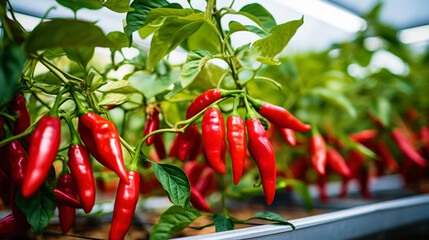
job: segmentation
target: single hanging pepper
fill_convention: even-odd
[[[28,158],[26,153],[19,140],[17,140],[7,145],[6,155],[9,165],[9,172],[7,173],[9,178],[17,185],[15,186],[21,186],[27,169],[28,162]]]
[[[265,130],[260,121],[257,117],[256,113],[251,109],[248,103],[246,98],[244,98],[246,106],[247,111],[246,120],[246,124],[248,135],[248,147],[250,152],[252,156],[256,162],[261,178],[266,202],[269,206],[273,202],[275,194],[276,188],[276,163],[274,151],[272,146],[267,137]]]
[[[324,203],[328,203],[329,201],[329,196],[327,192],[326,186],[327,180],[327,176],[325,175],[318,174],[317,177],[317,185],[319,193],[319,197],[320,201]]]
[[[256,100],[249,97],[248,98],[256,109],[261,115],[269,120],[269,121],[282,128],[289,128],[295,131],[302,132],[306,132],[310,130],[311,126],[303,123],[296,118],[284,108],[267,103],[260,100]]]
[[[23,95],[21,94],[17,94],[9,103],[11,107],[15,110],[19,117],[15,124],[15,126],[13,130],[13,135],[17,135],[25,131],[30,125],[30,116],[28,110],[26,106],[26,101]],[[31,136],[26,136],[28,137],[23,138],[24,142],[29,146],[31,141]]]
[[[25,197],[30,197],[38,190],[45,180],[48,174],[53,162],[55,159],[60,145],[61,127],[60,119],[52,116],[44,116],[40,121],[33,134],[29,150],[28,163],[28,167],[26,171],[22,186],[22,195]]]
[[[419,133],[420,137],[420,139],[423,143],[424,148],[425,147],[427,155],[428,153],[429,155],[429,127],[427,126],[422,126]]]
[[[68,152],[69,161],[67,162],[70,169],[71,175],[76,185],[77,193],[83,206],[85,213],[91,212],[95,202],[95,193],[96,195],[95,183],[89,155],[86,149],[81,143],[71,120],[69,116],[66,116],[65,119],[69,127],[72,140]]]
[[[198,137],[199,133],[198,127],[194,125],[192,125],[186,129],[185,132],[178,135],[178,144],[177,155],[179,159],[183,162],[189,157],[195,146],[195,138]]]
[[[215,175],[215,173],[213,169],[209,167],[205,167],[201,172],[198,181],[195,182],[194,187],[197,191],[199,191],[204,197],[210,189],[211,184],[212,185]]]
[[[144,128],[144,132],[143,136],[145,136],[154,131],[159,129],[159,111],[155,108],[157,107],[150,107],[150,110],[147,111],[147,119]],[[151,135],[146,141],[147,146],[150,146],[154,141],[155,135]]]
[[[386,163],[390,170],[394,171],[394,172],[398,170],[398,166],[392,154],[384,142],[379,142],[375,144],[376,148],[377,149],[379,154]]]
[[[192,205],[196,208],[201,211],[207,211],[207,212],[211,211],[211,209],[207,203],[203,195],[200,190],[210,179],[204,179],[204,183],[199,183],[203,181],[200,178],[200,177],[205,169],[210,169],[213,173],[213,170],[205,165],[201,164],[194,160],[195,161],[188,161],[184,166],[184,170],[189,180],[191,188],[191,194],[190,201]]]
[[[312,162],[314,167],[320,175],[321,174],[325,174],[325,170],[327,159],[326,145],[322,136],[318,133],[317,133],[312,136],[310,143],[312,158]]]
[[[349,137],[350,139],[360,143],[364,143],[369,141],[377,137],[377,131],[373,129],[368,129],[370,130],[365,130],[355,133],[349,135]]]
[[[177,154],[178,156],[179,142],[179,135],[176,135],[176,136],[173,141],[170,147],[170,151],[169,152],[168,157],[173,158],[178,157]]]
[[[202,128],[203,146],[205,152],[209,163],[218,173],[222,174],[226,173],[225,163],[223,163],[221,159],[222,151],[222,145],[225,138],[225,125],[223,116],[219,109],[215,107],[210,107],[204,114],[203,119],[201,127]]]
[[[411,160],[421,166],[426,166],[427,162],[414,148],[412,144],[405,136],[398,127],[397,129],[393,130],[392,135],[394,141],[395,141],[402,153]]]
[[[283,137],[290,146],[295,146],[296,144],[296,138],[295,133],[292,129],[286,128],[280,128],[280,131]]]
[[[128,170],[127,173],[129,181],[128,184],[122,180],[120,181],[115,201],[112,222],[109,235],[109,240],[123,239],[129,228],[134,214],[139,195],[140,176],[138,172],[132,170]]]
[[[327,162],[332,168],[334,170],[340,174],[344,176],[349,177],[351,174],[351,172],[344,159],[335,149],[331,147],[327,152]]]
[[[154,140],[155,149],[158,156],[161,160],[165,158],[166,157],[166,153],[164,141],[163,142],[162,135],[160,134],[156,134]]]
[[[73,224],[75,220],[76,216],[76,210],[75,208],[60,204],[57,200],[58,211],[59,213],[59,220],[61,228],[63,232],[63,233],[67,233],[69,231]],[[57,188],[61,191],[65,192],[72,195],[72,196],[76,196],[76,192],[72,177],[70,174],[63,174],[59,176],[57,183]]]
[[[236,97],[234,104],[234,108],[233,112],[227,119],[227,137],[229,145],[229,151],[231,158],[233,177],[234,184],[237,185],[241,178],[243,172],[246,154],[246,136],[245,123],[242,118],[238,114],[237,109],[236,109],[239,103],[239,97]]]
[[[209,89],[200,95],[191,103],[187,109],[186,114],[186,119],[192,118],[194,116],[208,106],[217,100],[218,100],[222,97],[220,89]]]
[[[203,211],[210,212],[211,210],[210,206],[207,203],[204,197],[199,191],[194,188],[191,187],[191,193],[190,200],[193,206],[197,209],[201,211]]]

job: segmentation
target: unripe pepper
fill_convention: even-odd
[[[260,100],[256,100],[248,97],[248,98],[256,109],[261,115],[269,120],[269,121],[282,128],[289,128],[295,131],[302,132],[306,132],[310,130],[312,126],[305,124],[300,121],[285,109],[284,108],[267,103]]]
[[[227,119],[227,137],[229,145],[229,151],[231,158],[233,177],[234,184],[237,185],[241,177],[243,172],[246,154],[246,136],[245,123],[242,118],[238,114],[236,108],[238,104],[239,99],[237,96],[234,105],[234,110],[232,114]]]
[[[209,163],[218,173],[222,174],[226,173],[225,163],[223,163],[221,159],[222,151],[222,145],[225,138],[225,125],[223,116],[219,109],[215,107],[210,107],[204,114],[203,119],[201,127],[202,128],[203,146],[205,152]]]
[[[59,220],[61,228],[63,232],[63,233],[67,233],[69,231],[73,224],[75,220],[76,216],[76,209],[72,207],[64,205],[57,201],[58,210],[59,214]],[[70,174],[63,174],[59,176],[57,183],[57,187],[59,190],[69,194],[73,196],[76,196],[76,192],[72,177]]]
[[[190,158],[190,156],[191,152],[196,151],[195,148],[195,139],[199,137],[199,131],[197,126],[193,125],[192,125],[186,129],[185,132],[178,135],[178,144],[177,155],[179,159],[183,162],[188,158]]]
[[[23,95],[21,94],[17,94],[9,103],[11,107],[15,110],[19,117],[15,124],[13,131],[14,135],[17,135],[25,131],[30,125],[30,116],[28,110],[26,106],[26,101]],[[31,138],[32,137],[28,136],[24,138],[23,139],[27,145],[28,146],[29,146],[31,141]]]
[[[280,131],[283,137],[290,146],[295,146],[296,144],[296,138],[295,133],[292,129],[286,128],[280,128]]]
[[[393,140],[395,141],[399,148],[405,156],[416,163],[421,166],[426,166],[427,162],[414,148],[412,144],[405,136],[398,127],[397,129],[393,130],[392,135]]]
[[[52,116],[44,116],[40,121],[32,136],[31,144],[29,150],[28,163],[28,167],[26,171],[22,186],[22,195],[25,197],[30,197],[38,190],[45,180],[56,157],[60,143],[61,129],[60,119]]]
[[[6,173],[10,179],[14,182],[16,186],[21,186],[27,169],[28,159],[27,155],[19,140],[16,140],[8,145],[6,151],[6,157],[8,161],[9,165],[9,171],[10,172]]]
[[[147,111],[147,115],[146,122],[144,128],[144,132],[143,136],[145,136],[154,131],[159,129],[159,111],[155,108],[157,107],[150,107],[150,110]],[[155,135],[151,135],[146,141],[147,146],[150,146],[154,141]]]
[[[248,135],[248,146],[249,150],[257,165],[261,178],[266,202],[269,206],[273,202],[275,194],[276,188],[276,163],[274,151],[272,146],[267,137],[265,130],[253,109],[251,109],[248,103],[247,98],[244,98],[247,112],[246,119],[246,124]]]
[[[326,144],[325,143],[322,136],[318,133],[314,135],[313,135],[311,139],[310,143],[312,158],[312,162],[314,167],[320,175],[321,174],[325,174],[325,168],[327,160]]]
[[[332,168],[334,170],[340,174],[347,177],[351,176],[351,172],[344,159],[335,149],[331,147],[327,152],[327,161],[328,163]]]
[[[115,200],[113,215],[112,220],[112,224],[110,229],[109,238],[111,240],[119,239],[123,239],[129,228],[133,217],[139,196],[140,176],[138,172],[132,170],[128,170],[127,173],[129,181],[128,184],[122,180],[120,181],[118,189]]]

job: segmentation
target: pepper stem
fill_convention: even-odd
[[[250,103],[257,109],[258,109],[262,108],[263,102],[260,100],[255,99],[246,94],[246,96]]]
[[[251,119],[258,118],[258,116],[254,110],[250,105],[247,98],[249,96],[243,95],[243,97],[247,113],[246,114],[246,119]]]
[[[67,114],[63,116],[63,117],[69,127],[70,135],[71,135],[71,139],[70,146],[81,145],[81,143],[77,133],[72,122],[71,117],[69,114]]]
[[[76,109],[79,117],[81,117],[87,113],[88,111],[82,104],[78,98],[77,94],[76,93],[73,85],[69,85],[69,87],[70,93],[76,105]]]
[[[238,112],[237,108],[238,110],[238,106],[240,102],[240,95],[237,94],[235,97],[233,105],[233,110],[231,114],[233,116],[239,116]]]
[[[135,152],[135,154],[132,159],[129,166],[128,166],[127,170],[138,171],[138,161],[140,158],[140,156],[142,148],[144,142],[143,141],[139,143]]]
[[[60,105],[61,101],[60,101],[63,94],[69,90],[66,88],[65,88],[61,90],[56,97],[54,104],[50,111],[48,115],[51,116],[59,118],[58,117],[58,109]]]

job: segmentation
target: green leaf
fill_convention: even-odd
[[[213,221],[215,225],[216,232],[219,232],[233,230],[234,228],[234,224],[230,217],[222,214],[223,213],[218,213],[214,215],[213,216]]]
[[[268,30],[270,30],[277,25],[274,18],[270,13],[270,12],[266,10],[263,6],[257,3],[252,3],[254,4],[249,4],[241,8],[239,11],[240,12],[249,14],[255,17],[259,21],[261,25]]]
[[[270,34],[257,27],[250,25],[242,25],[241,23],[233,21],[232,20],[229,24],[229,34],[232,34],[236,32],[243,31],[247,31],[252,32],[261,37],[262,38],[264,38],[270,35]]]
[[[82,8],[93,9],[93,10],[102,8],[104,6],[98,1],[100,0],[56,0],[58,3],[66,7],[71,9],[75,12]]]
[[[143,92],[145,96],[149,99],[162,92],[166,90],[175,82],[176,82],[179,77],[179,70],[172,70],[167,74],[157,77],[157,74],[151,74],[147,72],[141,71],[134,73],[128,80],[138,89]]]
[[[166,18],[165,17],[161,17],[144,26],[138,30],[138,31],[140,38],[144,39],[148,37],[151,34],[159,29],[163,24]]]
[[[377,158],[377,156],[373,151],[361,144],[350,139],[349,136],[340,132],[337,132],[337,137],[343,142],[346,147],[357,150],[358,151],[370,158],[375,159]]]
[[[280,224],[289,225],[294,229],[295,229],[295,226],[291,223],[289,222],[280,215],[275,213],[266,211],[262,211],[257,213],[252,217],[246,220],[247,221],[254,219],[258,219],[270,221],[275,222]]]
[[[30,53],[43,49],[59,47],[93,47],[97,46],[104,47],[114,47],[110,41],[104,34],[100,28],[89,22],[65,19],[56,19],[51,21],[41,23],[31,32],[26,42],[26,51]]]
[[[100,105],[104,106],[109,105],[119,105],[129,100],[128,95],[120,93],[109,93],[105,95],[104,95],[99,104]]]
[[[102,4],[104,5],[104,6],[115,12],[122,13],[123,13],[135,10],[133,8],[129,7],[130,0],[108,0]]]
[[[327,88],[317,87],[318,88],[314,88],[311,92],[313,94],[321,97],[340,107],[346,111],[352,118],[356,118],[357,114],[356,110],[350,101],[340,93],[331,90]]]
[[[26,59],[26,55],[23,51],[21,47],[13,45],[5,47],[0,51],[0,104],[3,104],[9,101],[13,96],[18,87],[17,82],[23,68]]]
[[[117,31],[112,31],[114,32],[110,32],[107,34],[107,38],[113,43],[114,47],[110,49],[116,50],[120,50],[121,48],[128,47],[128,38],[124,33]]]
[[[125,80],[118,80],[120,81],[116,81],[107,86],[102,92],[107,93],[120,93],[125,94],[134,93],[138,93],[139,91],[133,87],[129,81]]]
[[[299,27],[303,24],[303,18],[299,19],[301,20],[296,20],[281,24],[274,27],[269,31],[271,35],[265,38],[255,41],[252,46],[256,48],[260,53],[262,57],[266,57],[271,58],[275,57],[278,54],[286,47],[290,40],[294,35]]]
[[[57,76],[50,72],[47,72],[47,73],[36,76],[33,81],[34,81],[32,88],[36,88],[39,89],[44,92],[50,94],[54,94],[58,93],[63,83]]]
[[[148,64],[148,69],[152,69],[164,56],[173,50],[185,39],[189,36],[196,32],[202,25],[205,21],[204,16],[201,12],[196,14],[192,14],[185,17],[175,17],[167,18],[162,26],[157,32],[155,32],[152,38],[149,55]]]
[[[190,9],[185,9],[167,8],[158,8],[151,10],[147,15],[145,25],[150,23],[155,20],[161,17],[184,17],[194,13],[194,10]]]
[[[271,59],[261,57],[257,57],[256,60],[257,61],[264,64],[268,65],[272,65],[277,66],[281,64],[281,62],[280,61],[276,61]]]
[[[309,190],[306,184],[301,181],[294,179],[286,179],[285,181],[287,186],[288,185],[291,186],[298,194],[301,198],[304,204],[307,211],[311,211],[313,208],[313,201]]]
[[[155,175],[166,191],[172,203],[185,209],[190,209],[190,185],[187,177],[185,173],[179,168],[175,166],[167,164],[158,164],[154,162],[151,162]]]
[[[176,82],[173,88],[173,89],[164,97],[169,98],[173,96],[182,90],[183,90],[183,88],[181,84],[180,77]]]
[[[55,211],[56,207],[56,203],[54,190],[55,186],[55,171],[52,167],[48,177],[48,178],[38,191],[30,198],[24,198],[21,194],[20,188],[16,193],[15,198],[15,202],[17,206],[26,216],[28,222],[32,227],[36,233],[40,233],[49,223]]]
[[[206,21],[201,26],[198,30],[182,42],[181,46],[189,52],[190,51],[200,49],[204,49],[214,54],[218,53],[220,52],[221,44],[218,33],[214,25]]]
[[[182,68],[180,78],[181,86],[184,88],[191,84],[192,82],[205,64],[209,60],[213,58],[213,55],[209,52],[205,50],[201,49],[197,50],[195,50],[190,52],[187,57],[187,59]]]
[[[92,58],[94,54],[94,47],[80,47],[78,48],[65,48],[63,49],[69,59],[81,65],[85,70],[87,66],[87,65]]]
[[[148,13],[153,9],[164,7],[168,5],[169,3],[165,0],[154,0],[150,1],[144,0],[135,0],[131,3],[130,7],[134,9],[134,11],[132,11],[128,12],[126,17],[127,29],[127,34],[130,39],[133,32],[138,30],[142,27],[144,26],[146,19]]]
[[[150,232],[149,236],[149,240],[162,240],[167,239],[174,236],[180,232],[184,229],[190,224],[202,215],[196,209],[192,207],[190,211],[188,211],[180,207],[173,205],[164,212],[161,215],[157,223],[153,227]]]

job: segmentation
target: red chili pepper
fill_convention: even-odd
[[[143,136],[145,136],[154,131],[159,129],[159,111],[154,107],[149,111],[147,113],[147,118],[144,129],[144,133]],[[155,135],[151,135],[146,141],[147,146],[151,145],[154,141]]]
[[[63,233],[67,233],[69,231],[73,224],[75,220],[76,216],[76,209],[72,207],[60,204],[57,200],[58,211],[59,213],[59,220],[61,228],[63,232]],[[57,182],[57,186],[58,190],[62,191],[71,195],[75,197],[76,195],[77,197],[74,183],[71,175],[69,174],[63,174],[61,175],[60,175]]]
[[[335,149],[331,147],[327,152],[327,161],[328,163],[332,168],[334,170],[340,174],[347,177],[351,175],[351,172],[344,159]]]
[[[248,144],[249,150],[251,154],[255,160],[259,170],[261,176],[266,202],[269,206],[273,202],[275,194],[276,186],[276,165],[275,156],[273,148],[266,135],[265,130],[258,118],[255,118],[250,115],[246,119],[246,123],[248,135]]]
[[[30,116],[28,110],[26,106],[26,101],[23,95],[21,94],[17,94],[9,103],[11,107],[15,110],[19,117],[15,124],[15,126],[13,130],[13,135],[17,135],[25,131],[30,125]],[[27,145],[28,146],[29,146],[31,141],[31,137],[26,137],[23,139]]]
[[[158,158],[162,160],[162,159],[166,158],[166,154],[165,145],[163,140],[161,134],[156,134],[154,140],[154,144],[156,152],[158,156]]]
[[[176,135],[176,136],[173,141],[170,147],[170,151],[169,152],[168,157],[173,158],[177,157],[178,153],[179,145],[179,136],[181,135]]]
[[[385,143],[381,142],[379,142],[375,144],[376,148],[377,149],[379,154],[386,163],[389,168],[393,171],[397,171],[398,170],[398,166],[392,154],[389,150]]]
[[[14,238],[20,235],[21,235],[27,231],[29,227],[28,222],[27,224],[18,222],[15,218],[13,212],[5,217],[0,221],[0,239],[5,239]]]
[[[107,110],[111,110],[121,105],[108,105],[107,108]]]
[[[17,140],[7,145],[6,153],[6,157],[8,161],[9,168],[9,172],[6,173],[11,180],[18,186],[21,186],[26,172],[28,161],[27,155],[19,140]]]
[[[372,195],[370,190],[369,181],[369,175],[367,170],[363,167],[359,170],[358,175],[359,182],[360,188],[360,192],[363,198],[366,199],[372,199]]]
[[[207,187],[210,183],[211,179],[210,178],[210,169],[213,174],[213,170],[206,165],[201,164],[194,160],[195,161],[188,161],[184,166],[184,170],[189,180],[191,187],[191,196],[190,200],[192,205],[196,208],[201,211],[211,211],[211,210],[205,199],[201,190],[207,191]],[[204,179],[200,176],[205,172],[207,172]],[[204,186],[206,189],[202,189]]]
[[[427,126],[422,126],[420,130],[420,133],[419,133],[421,141],[422,141],[424,146],[426,149],[426,153],[429,154],[429,127]]]
[[[190,154],[194,147],[194,140],[199,134],[198,126],[192,125],[186,129],[184,133],[179,134],[178,141],[178,150],[177,154],[179,159],[183,162],[190,156]]]
[[[187,176],[189,180],[191,186],[194,186],[195,183],[198,182],[199,178],[200,175],[205,168],[206,166],[203,164],[198,163],[198,161],[194,160],[190,161],[189,161],[184,164],[183,169]]]
[[[307,159],[303,158],[300,158],[298,159],[292,163],[292,165],[290,168],[292,172],[292,177],[300,180],[306,183],[308,183],[307,171],[309,168],[309,164],[307,163]]]
[[[211,210],[210,206],[207,203],[204,197],[199,191],[194,188],[191,187],[191,195],[190,200],[193,206],[197,209],[201,211],[205,211],[210,212]]]
[[[193,142],[192,142],[189,154],[189,159],[191,160],[195,160],[199,156],[202,151],[202,139],[201,135],[198,130],[198,132],[195,132],[195,133],[192,139],[193,139]]]
[[[30,197],[38,190],[45,180],[48,174],[54,160],[55,160],[59,147],[61,134],[61,128],[60,119],[50,116],[44,116],[40,121],[32,136],[31,144],[29,150],[28,163],[28,167],[26,171],[22,186],[22,195],[25,197]]]
[[[326,185],[327,181],[327,176],[325,175],[318,174],[317,177],[317,185],[319,192],[319,198],[321,202],[325,203],[329,202],[329,196],[327,193]]]
[[[349,138],[355,141],[360,143],[364,143],[369,141],[377,137],[377,131],[373,129],[368,129],[370,130],[365,130],[355,133],[349,135]]]
[[[10,206],[11,199],[12,195],[12,191],[11,187],[12,185],[8,178],[1,172],[0,173],[0,197],[2,201],[5,206]]]
[[[222,152],[222,145],[225,138],[225,125],[223,116],[219,109],[215,107],[210,107],[204,114],[203,119],[201,127],[202,128],[203,146],[205,152],[209,163],[217,172],[221,174],[225,174],[226,172],[225,164],[223,163],[221,158]]]
[[[405,156],[412,160],[416,163],[421,166],[426,166],[427,164],[426,159],[423,158],[414,148],[412,144],[405,136],[398,127],[397,129],[393,130],[392,135],[394,141],[395,141],[399,148]]]
[[[123,181],[128,182],[126,171],[123,159],[122,150],[118,132],[116,126],[112,122],[97,115],[91,112],[89,112],[80,118],[78,126],[78,131],[82,140],[89,151],[95,158],[98,161],[103,165],[115,172]]]
[[[222,97],[220,89],[211,89],[206,91],[200,95],[191,103],[187,109],[186,114],[186,119],[192,118],[194,116],[208,106],[214,102]]]
[[[326,145],[323,138],[320,134],[316,134],[312,136],[310,144],[311,146],[312,162],[314,167],[320,175],[321,174],[325,174],[325,168],[327,160],[327,156]]]
[[[289,144],[289,145],[294,146],[296,145],[296,138],[295,133],[292,129],[286,128],[280,128],[280,131],[283,137]]]
[[[115,201],[111,229],[110,227],[109,239],[123,239],[129,228],[133,217],[139,196],[140,176],[137,171],[128,170],[127,173],[129,181],[129,184],[121,180],[118,189]]]
[[[209,167],[205,167],[202,171],[199,177],[198,182],[197,180],[194,184],[196,190],[200,192],[203,196],[205,196],[210,188],[209,188],[213,181],[215,176],[215,173],[213,169]]]
[[[229,144],[229,151],[231,158],[234,184],[237,185],[241,177],[243,172],[246,154],[246,136],[245,123],[241,117],[236,115],[232,115],[227,118],[227,137]]]
[[[95,202],[95,196],[96,192],[95,187],[95,182],[93,174],[90,160],[89,155],[86,149],[81,145],[74,145],[69,148],[68,153],[69,160],[68,161],[68,165],[70,169],[71,174],[76,185],[78,195],[83,206],[85,213],[91,212]]]
[[[289,128],[295,131],[302,132],[306,132],[310,130],[311,126],[303,123],[296,118],[284,108],[277,106],[259,100],[251,99],[253,98],[248,98],[252,103],[256,109],[261,115],[269,120],[269,121],[282,128]]]
[[[64,192],[56,188],[55,187],[54,192],[56,197],[56,201],[58,205],[59,204],[74,208],[83,208],[82,204],[76,197],[71,194]]]

